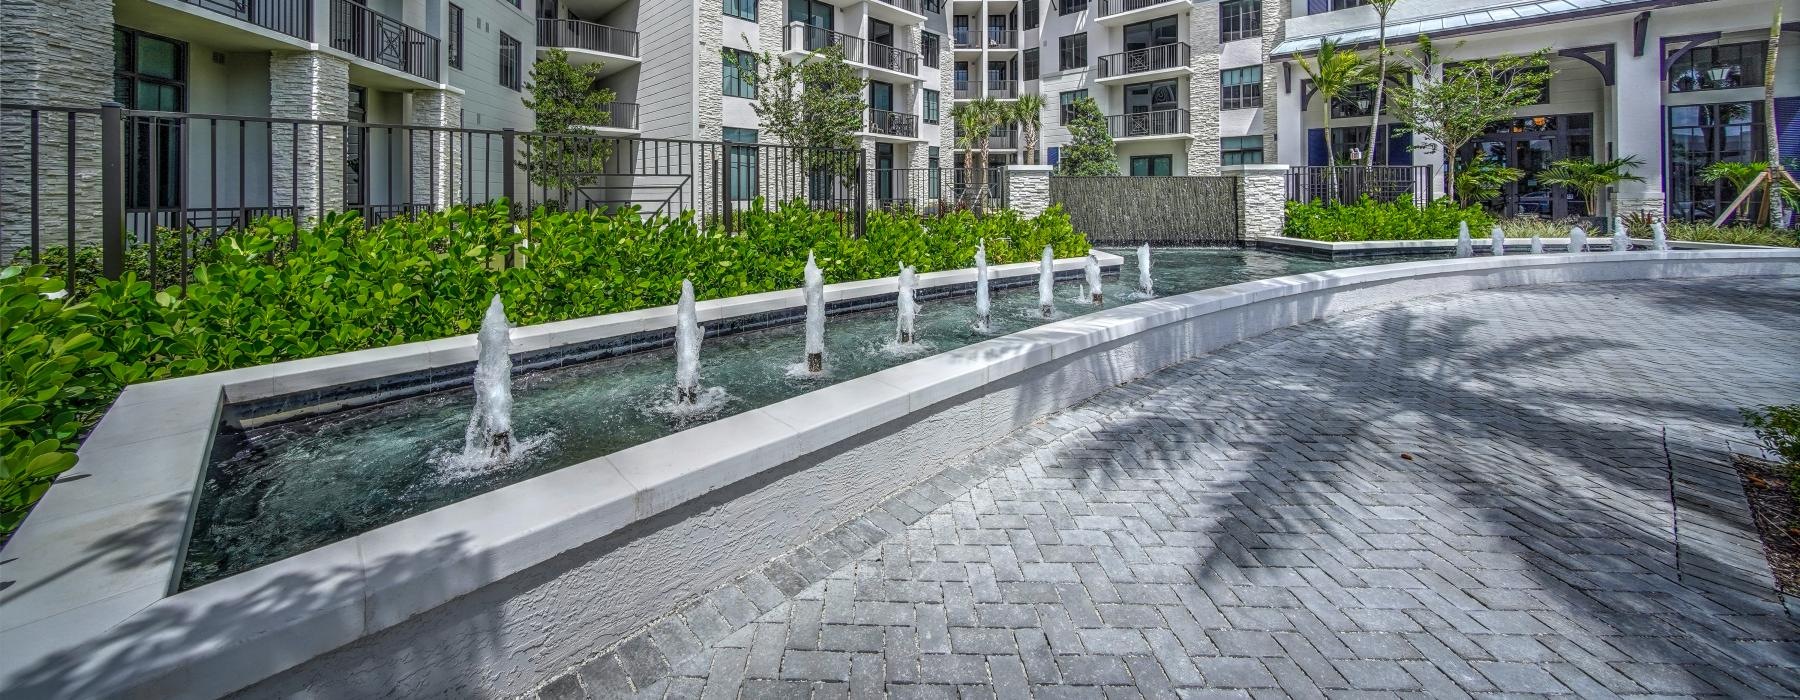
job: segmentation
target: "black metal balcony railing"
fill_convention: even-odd
[[[331,47],[362,59],[392,68],[432,81],[439,80],[439,39],[393,18],[348,0],[332,0],[330,20]]]
[[[960,49],[976,49],[981,48],[978,42],[978,34],[968,28],[965,27],[961,28],[956,28],[952,31],[954,47]]]
[[[580,49],[631,57],[639,57],[639,36],[637,32],[586,21],[570,19],[540,19],[538,26],[538,45],[543,46]]]
[[[1113,138],[1122,138],[1178,135],[1188,133],[1188,111],[1183,109],[1165,109],[1161,110],[1106,116],[1109,133]]]
[[[990,80],[987,85],[987,96],[992,98],[1001,99],[1012,99],[1018,97],[1018,81],[1012,80]]]
[[[905,10],[914,14],[923,14],[921,11],[921,0],[880,0],[885,4]]]
[[[1100,9],[1099,16],[1104,17],[1116,14],[1133,11],[1171,2],[1173,0],[1100,0]]]
[[[604,126],[613,128],[630,129],[637,129],[639,105],[627,102],[613,102],[603,107],[601,111],[609,115],[607,122]]]
[[[198,7],[283,34],[308,41],[312,41],[312,0],[179,0],[183,3]]]
[[[1190,47],[1185,41],[1107,55],[1099,58],[1099,78],[1108,78],[1169,69],[1187,67],[1190,59]]]
[[[784,37],[784,51],[815,51],[831,46],[838,46],[842,47],[846,60],[859,63],[863,61],[863,39],[854,36],[818,27],[797,23],[791,23]]]
[[[870,109],[868,113],[868,133],[911,138],[916,136],[918,131],[918,119],[917,115],[877,109]]]
[[[964,80],[956,80],[953,84],[953,93],[954,99],[975,99],[980,97],[981,86],[979,82]]]
[[[1017,148],[1020,142],[1019,136],[1019,132],[1015,130],[1006,129],[990,132],[988,140],[988,147],[991,149],[1010,149]]]
[[[1013,49],[1018,47],[1018,31],[1010,29],[990,28],[987,31],[987,48]]]
[[[867,65],[912,75],[916,75],[919,71],[920,57],[918,53],[904,49],[890,46],[876,42],[869,42],[868,47],[868,58]]]

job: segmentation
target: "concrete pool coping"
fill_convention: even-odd
[[[1362,241],[1326,241],[1278,236],[1266,236],[1254,239],[1256,248],[1316,256],[1334,260],[1374,257],[1452,253],[1457,245],[1458,239],[1386,240]],[[1677,250],[1782,250],[1774,247],[1736,244],[1678,241],[1670,240],[1669,244]],[[1588,252],[1610,252],[1611,237],[1603,232],[1588,237]],[[1507,237],[1505,245],[1508,253],[1528,253],[1532,238]],[[1471,231],[1472,241],[1477,255],[1486,255],[1492,239],[1484,232]],[[1567,252],[1569,238],[1541,238],[1548,252]],[[1652,242],[1648,239],[1632,238],[1633,244],[1648,247]]]
[[[1,555],[11,587],[0,591],[1,687],[27,694],[121,694],[166,697],[211,697],[247,687],[633,525],[829,447],[868,437],[1019,376],[1175,329],[1196,328],[1136,368],[1136,376],[1252,335],[1364,305],[1465,289],[1598,280],[1733,275],[1800,274],[1800,249],[1485,257],[1351,268],[1240,283],[1103,310],[945,352],[690,429],[514,484],[191,590],[170,594],[219,412],[226,401],[283,388],[284,364],[134,386],[123,393],[82,449],[81,477],[56,485]],[[423,362],[472,360],[473,339],[413,344]],[[454,535],[459,550],[417,566],[396,566]],[[158,646],[153,641],[175,630],[206,643]],[[367,372],[394,366],[384,351],[368,351]]]

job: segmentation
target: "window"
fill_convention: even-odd
[[[923,93],[923,122],[927,124],[940,124],[940,93],[936,90],[926,89]]]
[[[1023,8],[1023,29],[1028,30],[1038,28],[1040,21],[1040,9],[1039,0],[1024,0]]]
[[[1261,136],[1242,136],[1240,137],[1226,137],[1221,140],[1221,161],[1223,165],[1263,164],[1263,141]]]
[[[499,67],[499,81],[502,86],[519,91],[522,87],[522,45],[519,41],[504,33],[500,33]]]
[[[1089,92],[1084,89],[1064,92],[1059,94],[1060,111],[1060,123],[1066,125],[1072,122],[1073,116],[1073,105],[1078,101],[1087,97]]]
[[[1367,4],[1367,0],[1329,0],[1329,10],[1332,11],[1347,9],[1362,6]]]
[[[722,49],[723,92],[727,96],[755,99],[757,95],[755,81],[755,56],[747,51],[730,48]]]
[[[1718,162],[1752,162],[1762,160],[1765,149],[1765,114],[1760,101],[1668,107],[1669,141],[1669,212],[1672,217],[1683,220],[1715,218],[1740,193],[1729,181],[1703,182],[1698,174],[1707,167]]]
[[[755,197],[758,148],[754,145],[757,141],[758,135],[756,130],[739,128],[725,127],[721,138],[728,143],[753,145],[734,145],[727,148],[727,187],[728,197],[733,201],[749,201]]]
[[[934,68],[940,67],[941,36],[931,32],[921,32],[921,48],[923,66]]]
[[[1130,175],[1135,176],[1168,176],[1172,174],[1172,155],[1154,155],[1152,156],[1133,156],[1130,160]]]
[[[935,199],[941,197],[942,182],[940,169],[941,167],[939,146],[930,146],[928,150],[928,197]]]
[[[1037,48],[1024,49],[1023,56],[1023,80],[1037,80],[1040,76],[1040,50]]]
[[[1373,108],[1374,84],[1365,83],[1348,87],[1330,103],[1330,114],[1332,118],[1348,118],[1369,116]]]
[[[735,17],[753,22],[758,21],[756,0],[724,0],[724,7],[723,11],[725,15]]]
[[[1767,47],[1766,42],[1750,42],[1736,44],[1700,47],[1692,50],[1671,65],[1668,74],[1668,91],[1674,93],[1759,86],[1763,85],[1764,69]]]
[[[115,52],[114,98],[129,109],[181,112],[186,110],[187,45],[170,39],[115,26],[113,47]],[[130,159],[125,171],[126,207],[173,207],[180,203],[184,154],[181,125],[178,118],[130,118],[125,129],[125,150]]]
[[[1088,6],[1088,0],[1063,0],[1059,9],[1059,14],[1064,16],[1077,13],[1086,10]]]
[[[1261,13],[1260,0],[1228,0],[1220,4],[1221,42],[1228,42],[1261,36]]]
[[[1227,70],[1220,72],[1221,92],[1221,109],[1228,110],[1261,107],[1261,94],[1262,67],[1259,65]]]
[[[1087,37],[1085,33],[1078,33],[1065,36],[1059,38],[1059,70],[1065,71],[1077,68],[1085,68],[1087,64]]]
[[[463,9],[455,4],[448,4],[448,40],[447,51],[448,63],[450,67],[460,70],[463,66]]]

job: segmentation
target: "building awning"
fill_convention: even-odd
[[[1422,34],[1434,37],[1447,37],[1559,22],[1586,17],[1621,13],[1707,0],[1568,0],[1536,0],[1536,1],[1411,20],[1390,24],[1387,33],[1390,46],[1395,39],[1410,39]],[[1276,46],[1270,53],[1270,57],[1283,57],[1314,52],[1325,35],[1287,39]],[[1327,35],[1348,48],[1374,43],[1378,40],[1378,27],[1370,26]]]

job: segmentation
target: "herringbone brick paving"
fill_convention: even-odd
[[[1800,278],[1543,286],[1449,295],[1355,313],[1262,336],[1115,389],[1030,427],[866,515],[725,588],[539,689],[539,697],[799,698],[1480,697],[1552,694],[1776,697],[1800,695],[1800,625],[1767,588],[1767,570],[1730,517],[1706,517],[1705,537],[1684,538],[1678,572],[1664,430],[1685,454],[1722,453],[1728,439],[1744,445],[1737,407],[1800,400]]]

